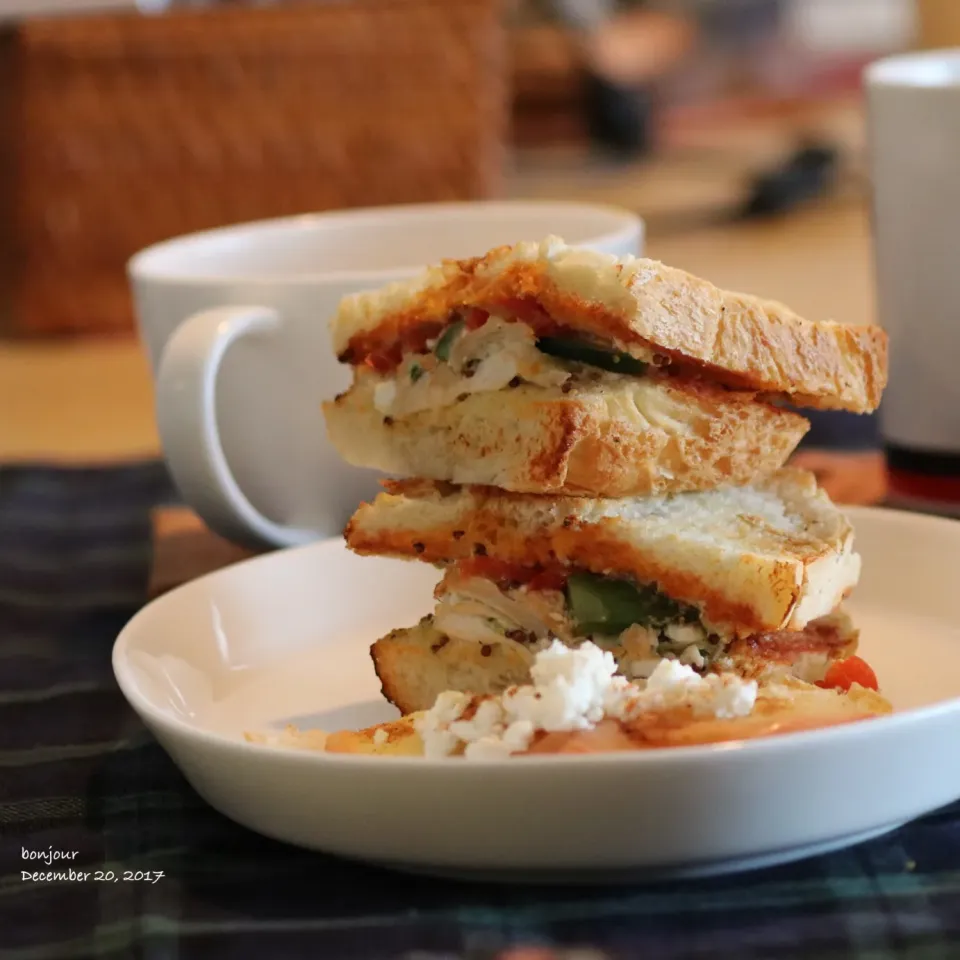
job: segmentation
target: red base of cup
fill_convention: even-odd
[[[898,495],[915,499],[960,505],[960,476],[934,476],[917,474],[890,468],[888,472],[889,487],[891,495]]]

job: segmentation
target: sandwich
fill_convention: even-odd
[[[511,685],[527,683],[536,654],[555,640],[572,649],[590,641],[611,654],[620,674],[634,681],[649,678],[664,659],[673,660],[703,675],[725,671],[750,680],[785,675],[810,682],[821,681],[833,663],[855,655],[859,634],[841,606],[858,581],[861,565],[850,524],[806,471],[786,468],[754,484],[655,497],[605,499],[518,494],[487,487],[463,487],[423,480],[387,481],[386,491],[357,510],[344,533],[348,547],[358,553],[420,560],[440,567],[435,610],[417,624],[395,630],[372,645],[372,657],[386,698],[406,714],[431,708],[440,693],[451,690],[483,695],[498,694]]]
[[[347,462],[393,475],[499,488],[511,492],[600,497],[640,497],[749,484],[783,467],[810,425],[789,406],[868,412],[876,409],[886,380],[886,337],[879,328],[806,321],[779,303],[724,291],[706,281],[648,259],[613,256],[570,247],[552,238],[495,249],[483,257],[443,263],[406,282],[344,298],[331,324],[333,345],[339,359],[353,369],[352,387],[323,405],[328,437]]]
[[[371,657],[385,697],[402,718],[363,730],[321,734],[288,730],[270,743],[370,755],[481,758],[675,747],[751,738],[869,719],[890,711],[870,666],[858,657],[859,633],[843,607],[862,569],[851,524],[808,473],[785,465],[809,426],[799,408],[875,411],[887,378],[886,337],[879,328],[806,321],[779,303],[729,292],[652,260],[591,253],[550,238],[432,267],[414,280],[344,298],[330,326],[336,355],[354,371],[350,389],[323,405],[328,435],[347,462],[393,475],[373,502],[360,505],[344,532],[353,552],[430,563],[438,569],[434,609],[417,623],[400,626],[371,645]]]

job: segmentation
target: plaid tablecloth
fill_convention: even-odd
[[[6,960],[127,960],[284,960],[288,958],[432,960],[499,957],[512,946],[552,946],[556,957],[738,960],[806,957],[871,959],[960,957],[960,804],[932,814],[880,840],[799,864],[711,880],[609,889],[540,888],[465,884],[411,878],[291,848],[253,834],[221,817],[198,798],[127,707],[111,678],[110,649],[118,630],[144,600],[150,554],[149,508],[171,495],[161,467],[150,464],[110,470],[0,469],[0,956]],[[596,816],[618,815],[629,830],[629,807],[643,798],[596,797]],[[163,872],[153,883],[68,878],[75,873]],[[25,880],[23,872],[67,872],[58,880]],[[53,852],[71,855],[47,864],[37,856]]]

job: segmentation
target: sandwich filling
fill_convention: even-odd
[[[508,389],[523,384],[572,390],[577,384],[610,383],[623,377],[642,377],[651,365],[664,366],[669,359],[651,354],[646,361],[558,326],[536,307],[526,304],[523,317],[515,308],[494,314],[474,308],[458,312],[445,324],[424,324],[385,347],[375,339],[352,348],[342,357],[363,370],[362,375],[378,378],[373,401],[380,414],[403,417],[428,409],[449,406],[470,394]]]
[[[553,638],[572,648],[590,640],[611,653],[621,674],[632,679],[648,679],[664,659],[674,660],[701,673],[722,668],[753,676],[780,669],[812,683],[823,678],[832,661],[854,653],[857,635],[847,615],[839,612],[808,624],[803,630],[778,632],[737,639],[720,628],[706,623],[697,607],[671,599],[654,585],[567,568],[522,567],[485,557],[476,557],[451,566],[436,589],[437,604],[432,625],[444,635],[475,643],[509,645],[529,662]]]
[[[555,639],[539,652],[531,667],[531,685],[508,688],[500,697],[478,697],[453,691],[440,694],[433,707],[414,721],[428,759],[462,754],[467,759],[495,759],[526,751],[544,734],[593,730],[606,719],[627,722],[651,711],[688,710],[694,715],[722,719],[748,716],[754,708],[758,689],[756,681],[745,681],[733,675],[700,677],[689,667],[664,661],[641,688],[617,674],[617,665],[610,653],[588,642],[573,651]]]
[[[530,670],[530,684],[509,687],[494,697],[448,691],[440,694],[431,709],[409,718],[426,758],[463,757],[467,760],[499,759],[519,754],[589,753],[715,742],[811,729],[864,719],[890,712],[890,704],[876,693],[875,677],[869,689],[860,682],[862,674],[844,684],[820,684],[826,691],[788,680],[762,683],[725,672],[701,676],[690,667],[663,659],[648,680],[639,683],[619,676],[613,656],[588,641],[573,651],[556,640],[539,652]],[[390,741],[390,732],[381,730],[381,746]]]

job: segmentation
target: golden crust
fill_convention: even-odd
[[[868,412],[877,408],[888,377],[887,337],[881,327],[807,321],[780,303],[719,289],[707,281],[649,259],[627,258],[615,262],[594,253],[595,261],[582,262],[587,254],[547,239],[533,253],[516,248],[497,248],[481,258],[445,263],[432,283],[418,285],[409,297],[394,297],[378,311],[364,295],[346,299],[332,325],[336,353],[347,358],[361,344],[393,345],[411,328],[441,324],[454,309],[469,307],[510,312],[519,302],[539,307],[563,327],[609,341],[618,348],[646,360],[651,350],[669,357],[681,368],[694,368],[731,387],[784,396],[801,406]]]
[[[511,686],[530,682],[529,664],[514,647],[500,644],[485,645],[448,637],[439,632],[428,617],[413,628],[395,630],[372,645],[371,655],[384,697],[404,714],[431,708],[439,694],[448,689],[478,694],[496,694]]]
[[[524,385],[503,391],[471,394],[452,405],[403,417],[384,417],[373,405],[374,381],[368,378],[324,406],[328,436],[340,454],[351,464],[401,476],[414,476],[463,484],[496,486],[507,491],[613,497],[641,496],[709,489],[724,484],[748,484],[782,467],[810,426],[802,416],[756,400],[751,393],[728,391],[698,380],[617,378],[610,383],[577,386],[568,391]]]
[[[852,551],[852,527],[806,472],[787,469],[749,488],[732,487],[674,497],[609,500],[512,494],[488,488],[458,488],[421,480],[386,482],[387,492],[357,510],[344,532],[348,546],[357,553],[418,558],[440,564],[483,553],[514,564],[551,566],[558,563],[604,575],[627,576],[641,583],[652,583],[669,596],[699,607],[705,620],[741,635],[795,628],[832,611],[859,578],[859,558]]]

